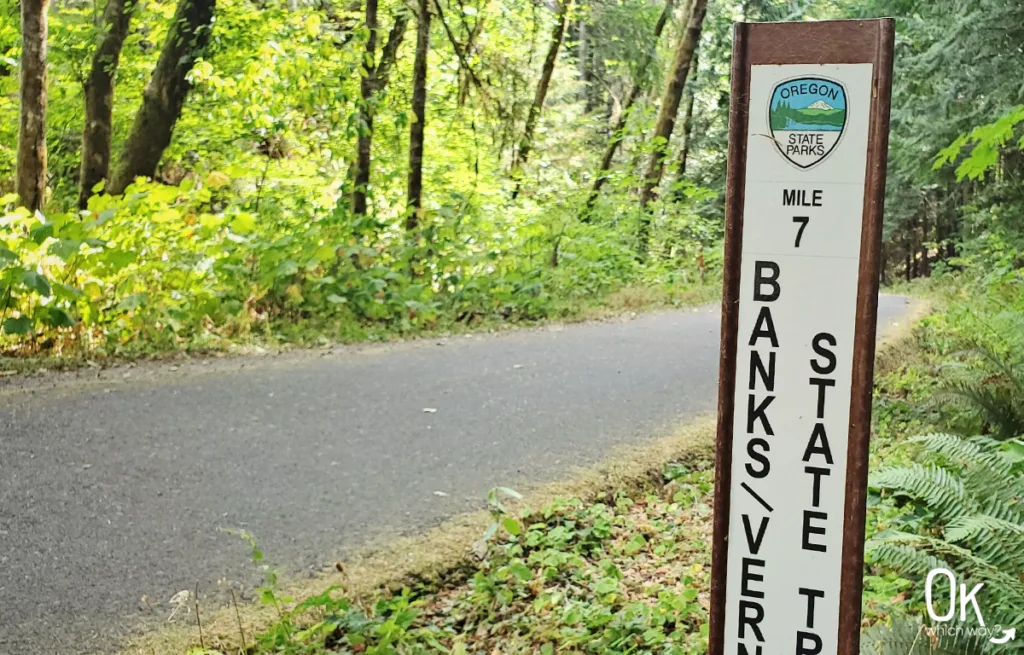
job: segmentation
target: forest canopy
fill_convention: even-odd
[[[255,0],[0,0],[0,194],[6,210],[0,229],[0,345],[9,355],[72,349],[110,353],[218,345],[252,337],[291,340],[364,338],[376,331],[404,333],[453,325],[565,316],[630,288],[654,289],[666,299],[715,289],[721,252],[732,23],[895,16],[897,37],[884,250],[886,279],[919,277],[977,260],[1005,274],[1021,266],[1021,206],[1024,7],[1007,1],[918,0]],[[837,110],[779,107],[778,121],[831,124]]]

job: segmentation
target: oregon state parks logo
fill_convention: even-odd
[[[769,106],[769,125],[776,147],[787,160],[801,169],[811,168],[828,157],[838,144],[846,125],[847,105],[846,91],[840,83],[825,78],[806,76],[780,82],[773,91]]]

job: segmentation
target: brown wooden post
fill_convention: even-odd
[[[734,34],[720,368],[709,655],[808,653],[858,655],[869,440],[894,32],[892,19],[788,23],[736,24]]]

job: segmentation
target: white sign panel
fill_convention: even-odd
[[[755,65],[751,67],[737,347],[724,634],[724,655],[831,655],[838,649],[839,599],[855,320],[872,83],[872,64],[828,65]]]

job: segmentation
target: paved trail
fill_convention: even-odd
[[[653,313],[628,321],[520,331],[499,335],[420,342],[378,349],[354,348],[319,357],[308,354],[198,366],[110,375],[99,380],[0,390],[0,653],[70,653],[107,648],[137,620],[141,595],[166,602],[176,591],[200,585],[209,590],[219,578],[250,579],[252,572],[243,543],[217,527],[243,527],[256,535],[269,558],[294,572],[318,568],[380,533],[417,530],[478,505],[489,487],[556,480],[567,467],[595,463],[614,446],[660,436],[687,417],[713,410],[716,395],[719,319],[717,308]],[[884,295],[880,301],[880,324],[900,319],[908,301]]]

